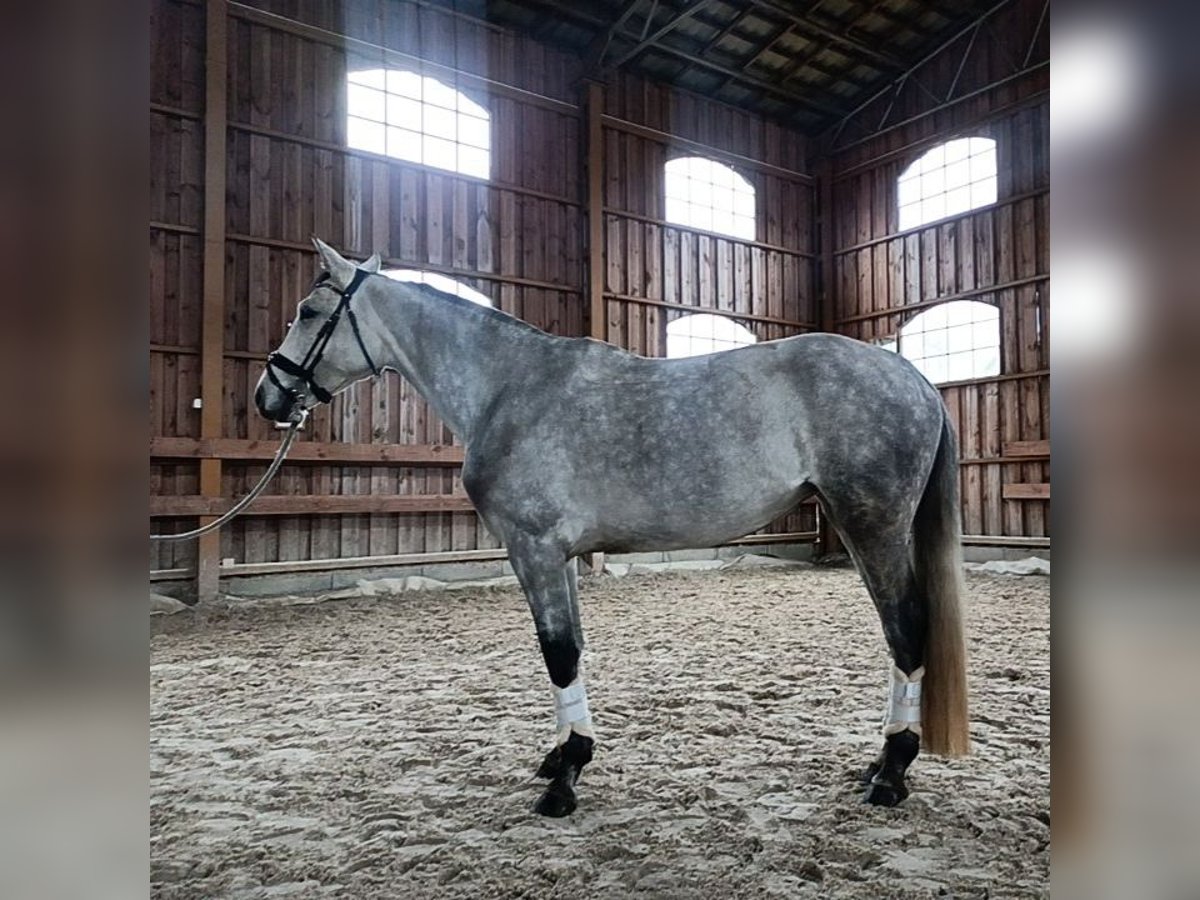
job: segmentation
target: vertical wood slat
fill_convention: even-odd
[[[588,234],[588,293],[590,316],[589,334],[594,339],[603,340],[607,339],[606,305],[604,299],[604,254],[603,181],[604,135],[602,124],[604,89],[600,83],[588,82],[586,95],[587,140],[586,162],[588,191],[587,202]]]
[[[836,238],[834,206],[833,171],[831,163],[826,159],[818,170],[818,182],[820,211],[819,232],[821,255],[821,282],[822,288],[819,310],[819,322],[821,330],[831,332],[836,330],[834,323],[838,313],[834,250]],[[820,550],[822,554],[833,554],[843,549],[837,532],[828,516],[820,515]]]
[[[228,13],[226,0],[210,0],[206,9],[205,92],[205,145],[204,235],[201,367],[201,437],[221,437],[223,425],[225,277],[225,244],[227,40]],[[201,602],[215,599],[219,589],[220,533],[209,533],[200,539],[197,550],[197,595]],[[220,496],[222,492],[222,465],[220,459],[204,459],[200,465],[200,493],[205,496]],[[201,518],[201,524],[207,524],[212,518]]]

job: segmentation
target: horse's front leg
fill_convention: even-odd
[[[583,642],[576,592],[574,566],[567,563],[560,552],[539,541],[519,541],[510,546],[510,559],[528,599],[551,683],[557,722],[556,746],[542,762],[537,774],[552,781],[534,808],[540,814],[555,817],[567,816],[576,808],[577,800],[574,786],[585,765],[592,760],[594,737],[580,665]]]

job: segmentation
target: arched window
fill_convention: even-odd
[[[400,269],[383,270],[381,274],[398,281],[423,283],[440,290],[471,301],[483,306],[492,307],[492,302],[487,296],[448,277],[440,274],[416,270]]]
[[[961,300],[939,304],[916,315],[900,329],[898,351],[908,359],[934,384],[998,375],[1000,371],[1000,338],[999,309],[991,304],[977,301]]]
[[[669,160],[665,166],[665,204],[666,220],[671,223],[715,232],[749,240],[756,239],[755,192],[753,185],[729,166],[713,160],[699,157],[683,157]]]
[[[672,321],[667,325],[667,358],[689,357],[717,352],[756,343],[757,339],[753,333],[728,317],[709,314],[694,314],[683,316]]]
[[[929,150],[909,166],[898,179],[898,225],[901,231],[997,202],[997,162],[995,140],[972,137],[953,140]]]
[[[403,70],[374,68],[352,71],[347,74],[347,140],[350,147],[399,159],[482,178],[490,176],[490,114],[483,106],[434,78]]]

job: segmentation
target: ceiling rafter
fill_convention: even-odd
[[[844,110],[784,88],[773,82],[765,80],[722,64],[671,44],[658,43],[652,49],[717,73],[734,77],[744,83],[806,108],[825,117],[842,115]]]
[[[977,44],[977,36],[988,27],[988,22],[999,12],[1012,4],[1015,0],[1000,0],[946,38],[916,61],[904,72],[859,103],[822,134],[831,147],[837,148],[840,135],[851,122],[868,134],[877,133],[883,129],[898,98],[905,87],[910,83],[919,86],[933,100],[935,109],[956,101],[952,99],[958,81],[972,51]],[[919,81],[919,73],[930,62],[945,53],[970,35],[949,93],[945,98],[934,94]],[[892,95],[878,124],[871,126],[859,122],[858,117],[890,93]],[[1015,60],[1010,60],[1015,71],[1008,79],[1018,77],[1030,71],[1030,66],[1021,67]],[[1035,30],[1033,41],[1038,38]],[[1042,27],[1039,21],[1038,30]]]
[[[749,6],[738,10],[734,17],[718,31],[717,35],[708,41],[702,49],[700,53],[708,53],[737,28],[752,10]],[[705,24],[711,24],[706,21]]]
[[[874,80],[864,80],[853,74],[850,68],[840,69],[833,68],[807,56],[800,59],[818,72],[835,80],[843,80],[860,89],[872,87],[878,82]],[[711,46],[716,41],[711,41],[697,54],[735,68],[741,66],[741,60],[726,50],[719,49],[713,52]],[[793,57],[793,61],[778,69],[771,70],[772,78],[783,81],[800,68],[796,63],[797,57]],[[793,26],[786,33],[818,46],[815,56],[828,46],[828,41],[816,41],[809,36],[798,34]],[[769,14],[757,9],[755,13],[763,23],[774,24]],[[696,16],[697,21],[716,29],[718,26],[702,16]],[[723,60],[716,56],[716,52],[726,55],[729,59]],[[749,7],[742,11],[744,15],[752,10]],[[748,38],[742,37],[746,42],[750,42]]]
[[[888,123],[888,117],[916,92],[936,104],[968,91],[969,57],[997,41],[984,10],[999,0],[791,0],[609,0],[595,4],[569,3],[562,0],[489,0],[502,20],[506,14],[526,29],[581,55],[585,77],[602,78],[619,69],[630,69],[778,117],[812,133],[832,134],[832,129],[862,113],[849,127],[869,131]],[[947,74],[954,79],[932,91],[925,83],[929,71],[911,63],[938,47],[956,55]],[[1003,66],[1004,55],[1032,58],[1049,13],[1039,3],[1029,18],[1029,27],[1042,12],[1030,44],[1023,36],[993,51]],[[948,47],[946,38],[957,33],[958,43]]]
[[[646,49],[655,45],[679,24],[701,10],[715,2],[715,0],[697,0],[672,15],[663,25],[659,27],[651,34],[642,36],[633,47],[608,64],[605,68],[614,69],[637,56]],[[614,33],[623,34],[619,29]],[[647,25],[652,21],[648,17]]]
[[[584,54],[584,72],[592,72],[600,66],[615,34],[634,12],[642,0],[627,0],[614,21],[595,35]]]
[[[844,25],[840,33],[836,27],[842,24],[822,17],[824,21],[817,21],[816,10],[820,4],[814,4],[806,14],[799,14],[776,0],[751,0],[752,5],[764,10],[769,10],[792,21],[800,32],[810,32],[854,50],[860,56],[870,61],[873,66],[894,72],[903,71],[907,66],[906,61],[892,53],[875,47],[868,43],[847,33]]]
[[[736,67],[740,73],[745,73],[763,56],[772,49],[777,42],[786,34],[791,31],[791,23],[785,23],[770,34],[767,40],[762,43],[749,58]],[[717,93],[723,92],[743,76],[734,76],[730,75],[717,89]],[[701,50],[699,55],[703,56],[705,51]]]

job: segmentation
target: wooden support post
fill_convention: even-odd
[[[834,332],[838,315],[837,306],[834,244],[835,234],[833,211],[833,196],[834,182],[831,158],[827,156],[821,161],[818,170],[819,221],[820,257],[819,275],[820,296],[819,325],[821,331]],[[820,535],[818,541],[818,552],[822,557],[844,551],[838,534],[822,506],[820,513]]]
[[[226,216],[227,42],[228,12],[226,0],[208,0],[206,11],[206,63],[204,231],[201,369],[201,438],[220,438],[223,429],[224,271]],[[199,540],[197,554],[197,597],[200,602],[214,600],[219,590],[220,533],[206,534]],[[220,497],[222,493],[222,464],[219,457],[200,461],[200,491],[203,496]],[[212,521],[212,517],[201,517],[202,525]]]
[[[602,120],[603,108],[603,85],[590,80],[587,84],[586,110],[587,126],[586,172],[588,189],[587,204],[588,232],[588,289],[590,320],[589,335],[596,340],[606,340],[606,312],[604,294],[605,262],[604,253],[603,172],[603,155],[604,149]]]
[[[585,163],[587,190],[589,336],[603,342],[607,337],[605,286],[604,210],[603,195],[603,161],[604,147],[602,122],[604,97],[603,84],[589,80],[586,85],[586,105],[587,139]],[[593,574],[602,574],[604,566],[604,553],[595,553],[586,555],[585,562]]]

